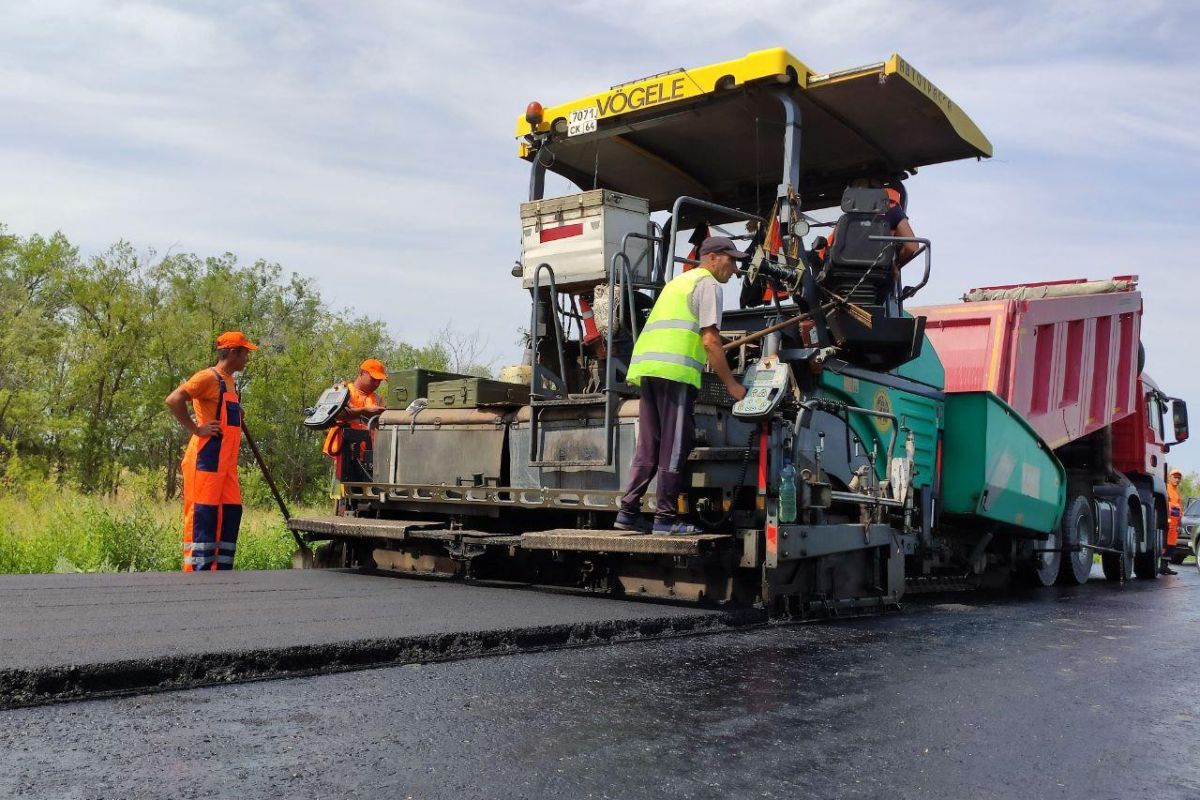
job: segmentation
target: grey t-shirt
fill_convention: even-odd
[[[692,311],[698,318],[701,329],[715,325],[719,330],[722,321],[723,303],[722,285],[715,278],[710,275],[699,280],[690,296],[690,307]]]

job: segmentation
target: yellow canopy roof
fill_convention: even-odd
[[[930,164],[993,154],[991,144],[961,108],[897,54],[880,63],[834,73],[816,74],[784,49],[771,49],[748,54],[743,58],[692,69],[680,69],[617,85],[595,95],[546,108],[537,130],[555,132],[539,156],[549,169],[585,188],[606,188],[649,199],[652,210],[667,209],[679,195],[692,195],[763,214],[770,205],[782,174],[784,111],[772,90],[783,90],[795,97],[802,113],[800,194],[805,208],[836,206],[847,183],[857,177],[889,177]],[[520,157],[532,161],[534,151],[525,136],[534,131],[523,116],[517,123]]]

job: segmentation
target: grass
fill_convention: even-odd
[[[85,495],[73,492],[28,492],[0,494],[0,573],[94,572],[180,570],[182,557],[182,502],[163,502],[127,492],[114,498]],[[246,507],[235,558],[235,569],[288,569],[295,544],[277,509]]]

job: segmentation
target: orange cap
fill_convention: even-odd
[[[376,359],[366,359],[360,366],[360,370],[368,373],[373,378],[383,381],[388,380],[388,376],[382,362]]]
[[[229,331],[221,334],[217,337],[216,344],[217,349],[235,348],[240,347],[252,351],[258,349],[257,345],[251,343],[241,331]]]
[[[1178,475],[1182,476],[1182,470],[1178,468],[1174,468],[1169,471],[1169,476]]]

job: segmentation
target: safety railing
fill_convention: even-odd
[[[540,342],[541,304],[541,276],[543,271],[548,272],[549,280],[550,297],[552,304],[557,295],[557,290],[553,268],[547,263],[543,262],[536,267],[533,275],[531,324],[530,329],[531,367],[530,392],[531,400],[541,396],[542,381],[549,377],[561,398],[567,395],[567,376],[561,323],[557,314],[552,312],[557,353],[560,372],[557,376],[542,367],[538,358]]]
[[[687,196],[680,196],[673,205],[671,219],[672,223],[670,240],[668,244],[667,257],[662,263],[660,271],[665,273],[658,276],[663,284],[674,277],[674,267],[676,263],[694,263],[689,259],[675,255],[679,222],[683,208],[690,207],[711,211],[733,217],[736,221],[754,221],[761,225],[766,223],[765,219],[757,215],[734,208]]]
[[[930,278],[931,268],[931,251],[932,245],[930,239],[916,237],[871,235],[867,237],[870,241],[876,241],[892,243],[914,243],[922,245],[914,256],[923,254],[925,263],[922,279],[918,284],[900,289],[897,293],[898,300],[902,302],[913,296],[925,286]]]

